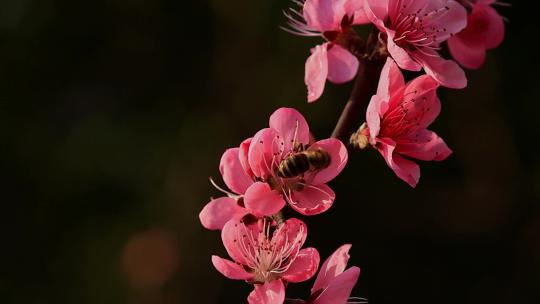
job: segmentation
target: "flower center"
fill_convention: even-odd
[[[247,261],[246,265],[254,275],[254,282],[261,283],[269,282],[279,277],[286,272],[292,263],[296,258],[300,249],[300,245],[305,228],[301,225],[299,229],[291,234],[285,225],[281,225],[276,228],[273,222],[264,218],[258,232],[252,227],[248,228],[242,221],[237,230],[237,237],[235,240],[238,250],[243,254]]]
[[[428,55],[433,55],[433,51],[437,52],[440,48],[439,45],[442,39],[438,36],[447,34],[447,29],[443,27],[439,27],[433,24],[433,20],[448,12],[450,8],[446,6],[432,11],[424,11],[420,9],[412,13],[405,13],[406,5],[403,5],[403,9],[401,9],[396,19],[391,22],[392,26],[395,31],[394,42],[399,46],[410,51],[417,50]]]
[[[422,107],[421,109],[415,110],[414,104],[418,102],[425,102],[426,97],[416,97],[417,91],[414,91],[400,97],[402,98],[393,109],[389,110],[383,117],[379,134],[383,137],[397,138],[413,131],[420,127],[420,123],[426,113],[430,111],[430,107]],[[414,95],[411,97],[407,95]]]

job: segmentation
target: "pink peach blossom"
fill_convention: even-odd
[[[268,128],[259,131],[253,138],[248,151],[248,157],[249,167],[258,181],[247,190],[245,196],[245,206],[251,210],[258,210],[267,206],[280,205],[287,201],[292,208],[304,215],[313,215],[326,211],[333,203],[335,196],[334,192],[326,184],[340,173],[346,164],[348,156],[345,146],[338,140],[333,138],[321,140],[314,143],[310,143],[310,134],[307,122],[299,112],[290,108],[280,108],[271,115]],[[312,150],[322,150],[329,154],[330,162],[328,166],[320,170],[310,170],[297,176],[286,178],[280,177],[277,173],[279,165],[294,154]]]
[[[236,280],[245,280],[255,285],[248,298],[249,304],[279,304],[284,302],[285,296],[285,282],[291,282],[295,283],[307,280],[313,276],[319,265],[319,254],[315,248],[307,248],[301,249],[307,236],[307,230],[305,224],[300,220],[292,218],[279,225],[268,219],[264,218],[249,222],[237,219],[229,220],[222,229],[222,240],[229,255],[235,262],[213,255],[212,261],[216,269],[228,278]]]
[[[365,11],[367,16],[383,34],[384,39],[386,39],[388,51],[400,68],[413,71],[418,71],[422,68],[443,86],[453,88],[466,88],[467,81],[464,71],[453,61],[444,59],[439,55],[440,45],[450,37],[465,28],[467,20],[467,14],[465,8],[453,0],[365,0]]]
[[[216,185],[216,187],[228,196],[212,199],[203,209],[199,215],[200,221],[205,228],[212,230],[218,230],[222,229],[226,222],[236,216],[242,216],[249,212],[243,205],[243,196],[247,190],[253,183],[253,177],[245,171],[241,163],[240,156],[241,148],[232,148],[225,151],[221,159],[219,169],[225,183],[231,191],[224,190]],[[249,144],[251,139],[247,139],[243,144],[247,142]]]
[[[306,216],[320,213],[328,209],[332,204],[336,194],[325,184],[339,174],[347,162],[347,151],[343,144],[337,139],[327,139],[310,144],[310,138],[309,129],[303,116],[294,109],[280,108],[270,117],[270,128],[264,129],[257,133],[254,138],[246,139],[239,147],[226,150],[222,157],[220,164],[220,171],[224,181],[230,191],[213,184],[228,196],[213,199],[205,206],[199,215],[200,221],[205,228],[213,230],[220,230],[225,223],[235,217],[240,217],[249,213],[259,217],[272,215],[280,211],[285,205],[286,201],[295,209]],[[326,151],[330,156],[331,160],[329,166],[319,171],[309,171],[302,175],[291,178],[282,178],[277,176],[277,169],[280,163],[290,155],[312,149],[320,149]]]
[[[304,36],[322,36],[328,41],[311,49],[311,55],[307,60],[305,66],[305,81],[308,91],[307,102],[313,102],[321,96],[324,90],[326,79],[337,84],[345,83],[353,79],[358,70],[359,62],[355,55],[351,53],[355,46],[355,39],[359,39],[352,29],[353,25],[369,23],[364,11],[363,4],[364,0],[305,0],[301,13],[292,8],[284,14],[288,17],[291,29],[284,29],[292,33]]]
[[[360,275],[360,268],[353,266],[346,270],[347,263],[350,257],[348,253],[351,247],[351,244],[345,244],[336,250],[323,264],[320,269],[312,289],[311,290],[311,296],[307,303],[314,304],[335,304],[358,303],[365,303],[365,300],[361,298],[350,298],[350,294]]]
[[[285,203],[279,194],[267,191],[265,196],[258,196],[259,192],[269,189],[269,185],[258,182],[249,167],[247,156],[248,149],[252,139],[250,138],[243,141],[239,148],[231,148],[225,151],[220,162],[220,172],[226,185],[231,191],[223,189],[218,186],[211,180],[212,184],[219,190],[228,196],[212,199],[203,209],[199,215],[200,221],[205,228],[212,230],[218,230],[222,229],[225,223],[235,217],[240,217],[249,213],[259,217],[272,215],[278,212],[284,207]],[[244,203],[247,195],[247,205]]]
[[[503,41],[505,29],[503,19],[491,5],[494,4],[495,0],[480,0],[476,1],[465,1],[466,7],[470,8],[467,25],[465,29],[447,40],[450,52],[454,59],[460,63],[463,67],[471,69],[476,69],[482,66],[486,57],[486,50],[493,49],[499,46]]]
[[[377,92],[370,101],[366,114],[367,128],[364,132],[369,135],[371,144],[375,146],[385,159],[390,168],[395,172],[397,176],[413,187],[417,185],[420,175],[419,165],[409,159],[417,159],[427,161],[441,161],[448,157],[452,152],[441,138],[435,133],[426,129],[440,113],[440,102],[436,94],[436,90],[439,85],[431,76],[423,75],[405,84],[403,76],[395,62],[389,57],[381,73]]]

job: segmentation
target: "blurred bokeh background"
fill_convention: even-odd
[[[185,1],[173,0],[0,0],[0,146],[0,303],[168,303],[244,303],[251,286],[223,278],[210,264],[211,253],[226,256],[218,232],[205,231],[199,224],[198,213],[211,196],[220,195],[207,180],[211,175],[219,181],[218,163],[222,152],[267,125],[268,116],[279,106],[292,106],[303,112],[317,137],[329,136],[351,87],[330,85],[319,103],[306,104],[302,70],[310,48],[321,40],[291,36],[278,28],[286,22],[281,12],[291,4],[288,0]],[[538,35],[530,2],[512,1],[513,7],[499,10],[509,19],[505,41],[499,49],[490,52],[488,62],[481,70],[469,72],[469,88],[460,91],[440,90],[444,110],[432,128],[444,137],[455,152],[446,162],[422,164],[422,180],[415,191],[394,176],[378,153],[371,151],[352,155],[345,172],[331,183],[338,195],[334,206],[324,215],[307,219],[310,230],[307,244],[318,247],[324,258],[345,241],[353,244],[351,263],[363,269],[354,295],[368,298],[370,303],[540,303],[540,188],[538,59],[535,40]],[[291,288],[292,295],[306,296],[312,282]]]

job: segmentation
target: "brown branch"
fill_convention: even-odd
[[[386,53],[385,48],[381,46],[378,40],[378,32],[374,31],[370,36],[367,44],[366,55],[359,57],[360,63],[355,82],[351,95],[345,106],[333,131],[331,137],[336,138],[347,144],[351,136],[365,120],[365,112],[372,95],[375,93],[381,71],[385,61]]]
[[[344,108],[335,127],[331,137],[337,138],[346,143],[348,142],[349,138],[365,120],[365,111],[371,97],[375,92],[381,70],[384,63],[380,60],[361,60],[358,72],[351,95]]]

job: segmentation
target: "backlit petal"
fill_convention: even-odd
[[[346,303],[350,295],[353,288],[357,281],[360,274],[360,268],[356,267],[351,267],[331,281],[327,288],[311,303],[316,304],[342,304]]]
[[[470,69],[477,69],[481,67],[485,62],[486,54],[485,45],[478,43],[470,44],[463,40],[461,36],[458,35],[450,38],[447,43],[449,48],[450,53],[455,60],[464,67]]]
[[[265,179],[273,174],[274,170],[277,168],[279,160],[283,150],[278,141],[276,140],[278,135],[277,131],[271,128],[265,128],[256,133],[251,142],[248,152],[248,159],[249,165],[254,175]]]
[[[247,280],[253,278],[253,274],[249,273],[240,265],[225,259],[221,258],[218,256],[212,255],[212,262],[215,268],[221,273],[225,276],[230,279],[237,280]]]
[[[411,136],[409,140],[405,141],[400,141],[397,146],[396,151],[397,153],[421,160],[428,161],[441,161],[447,158],[452,152],[443,140],[435,132],[423,129],[425,130],[420,130]]]
[[[252,178],[248,175],[242,166],[239,157],[239,148],[232,148],[225,151],[221,159],[219,168],[225,183],[231,190],[238,194],[243,194],[246,190],[253,182]]]
[[[284,206],[285,202],[281,194],[274,190],[266,183],[260,182],[256,182],[251,186],[247,189],[244,199],[244,203],[246,208],[251,211],[254,215],[259,216],[269,216],[275,214],[281,210]]]
[[[248,299],[249,304],[282,304],[285,299],[285,287],[282,280],[278,279],[264,284],[255,284],[254,290],[249,294]]]
[[[235,216],[243,214],[247,212],[245,209],[238,205],[236,199],[229,197],[221,197],[216,199],[211,200],[203,209],[199,214],[199,218],[203,226],[207,229],[214,230],[218,230],[222,229],[226,222],[230,220]]]
[[[299,251],[298,255],[284,274],[283,277],[286,281],[296,283],[305,281],[311,278],[316,272],[319,266],[320,258],[318,251],[314,248],[306,248]]]
[[[321,267],[311,291],[313,293],[320,289],[324,289],[339,275],[344,271],[347,265],[350,256],[348,252],[352,246],[349,244],[345,244],[340,247],[323,263]]]
[[[359,65],[359,61],[355,56],[345,49],[339,45],[335,44],[327,51],[328,71],[327,77],[329,81],[338,84],[344,83],[350,81],[355,77],[358,70]]]
[[[418,164],[415,163],[402,157],[398,154],[394,152],[396,143],[390,139],[385,138],[379,140],[378,147],[379,152],[382,154],[388,165],[394,172],[399,178],[406,182],[412,187],[416,187],[420,177],[420,170]]]
[[[342,18],[345,14],[345,8],[342,0],[305,0],[303,8],[303,15],[306,22],[309,27],[321,32],[339,30]]]
[[[270,127],[277,131],[279,138],[276,139],[285,151],[290,151],[294,148],[292,144],[301,144],[306,145],[309,143],[310,139],[309,127],[303,115],[296,110],[291,108],[284,108],[284,107],[275,111],[271,116],[269,122]]]
[[[328,73],[327,43],[319,45],[312,49],[312,53],[306,62],[305,67],[305,83],[307,87],[308,94],[307,96],[308,102],[312,102],[318,99],[323,93]]]
[[[300,191],[296,191],[292,192],[291,197],[290,206],[298,212],[304,215],[314,215],[322,213],[330,208],[335,198],[335,194],[331,188],[324,184],[315,186],[313,185],[306,185],[306,187]]]
[[[450,88],[461,89],[467,87],[467,79],[463,70],[457,63],[451,60],[446,60],[440,57],[430,56],[422,54],[416,51],[415,57],[422,65],[427,74],[432,76],[435,79],[443,86]]]
[[[324,184],[335,178],[342,171],[346,164],[348,159],[348,154],[347,150],[345,146],[340,140],[333,138],[329,138],[317,142],[310,146],[309,150],[313,150],[320,149],[328,153],[330,157],[330,164],[325,168],[315,173],[315,177],[311,182],[312,185],[317,185]]]

